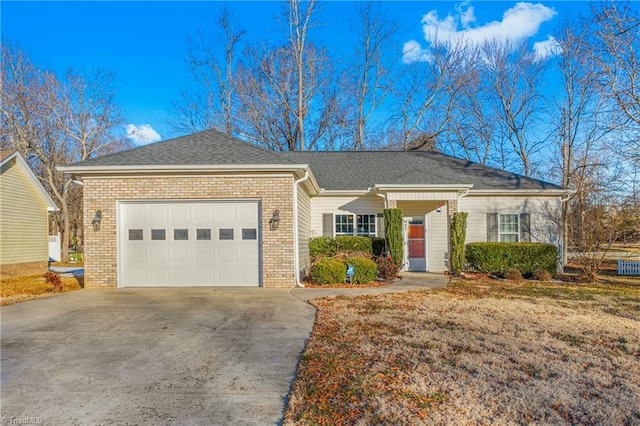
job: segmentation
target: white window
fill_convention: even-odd
[[[353,215],[345,214],[336,214],[335,217],[335,235],[353,235],[354,231],[354,226]]]
[[[499,214],[499,242],[519,242],[519,218],[518,214]]]
[[[376,236],[376,214],[360,214],[356,215],[348,214],[335,214],[335,236],[341,235]]]
[[[372,237],[376,235],[376,214],[366,214],[362,215],[356,215],[356,228],[358,236],[370,236]]]

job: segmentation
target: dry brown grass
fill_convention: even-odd
[[[55,291],[53,285],[46,283],[42,275],[27,276],[7,278],[0,281],[0,305],[7,305],[43,297],[51,296],[59,293]],[[75,291],[81,289],[80,281],[74,277],[62,277],[63,288],[63,292]]]
[[[640,279],[612,284],[567,285],[563,284],[456,281],[441,290],[348,298],[344,297],[315,300],[317,317],[312,336],[303,355],[284,420],[285,424],[538,424],[640,424]]]

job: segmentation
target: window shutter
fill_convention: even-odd
[[[376,216],[376,224],[377,236],[383,238],[385,237],[384,218],[382,213],[378,213]]]
[[[486,215],[487,231],[487,242],[499,242],[498,225],[498,213],[489,213]]]
[[[322,231],[322,235],[326,237],[333,237],[333,214],[327,213],[329,214],[323,214],[322,217],[323,228]]]
[[[522,213],[519,215],[520,233],[520,241],[525,242],[531,242],[530,219],[530,213]]]

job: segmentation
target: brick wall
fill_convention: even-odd
[[[260,177],[199,176],[117,177],[84,177],[85,281],[85,287],[117,287],[117,251],[116,202],[129,200],[196,199],[214,200],[219,199],[249,198],[261,200],[262,240],[262,284],[266,287],[291,287],[295,285],[293,257],[293,213],[292,192],[293,176],[271,175]],[[269,226],[269,221],[275,209],[279,209],[280,219],[279,229],[272,231]],[[99,231],[94,232],[91,223],[97,209],[102,211],[102,219]]]

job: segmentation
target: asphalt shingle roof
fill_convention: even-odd
[[[480,165],[476,163],[435,152],[415,151],[351,151],[347,152],[287,152],[280,155],[295,162],[309,164],[321,188],[336,190],[356,190],[370,188],[377,184],[386,185],[404,184],[406,185],[473,184],[473,190],[508,190],[523,189],[530,190],[553,189],[563,189],[556,185],[505,171]]]
[[[320,187],[329,190],[366,190],[376,185],[473,185],[473,190],[527,190],[562,189],[560,186],[497,169],[483,166],[476,163],[435,152],[415,151],[388,151],[272,152],[214,130],[209,130],[73,164],[71,167],[170,166],[261,165],[283,165],[308,164]]]
[[[207,165],[236,165],[259,164],[291,164],[291,162],[275,153],[249,143],[214,130],[207,130],[201,132],[139,147],[105,156],[98,157],[73,164],[72,166],[84,167],[133,166],[184,166]]]

